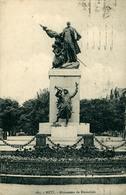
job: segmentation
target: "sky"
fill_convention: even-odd
[[[109,93],[111,88],[117,87],[121,88],[126,87],[125,83],[126,83],[126,38],[126,0],[117,0],[117,5],[113,8],[109,17],[103,18],[102,15],[102,11],[98,12],[94,12],[95,0],[91,0],[92,6],[92,12],[90,17],[87,10],[86,12],[79,3],[83,0],[8,0],[0,0],[0,97],[5,98],[9,97],[22,103],[27,100],[35,97],[37,92],[45,88],[49,88],[49,83],[48,72],[51,67],[53,56],[51,45],[53,44],[54,40],[49,38],[42,30],[39,25],[40,23],[55,31],[60,32],[64,29],[67,21],[70,21],[73,27],[80,33],[82,37],[79,43],[82,53],[77,56],[88,66],[80,65],[81,74],[80,93],[80,98],[98,98],[105,97]],[[100,44],[100,50],[98,48]]]

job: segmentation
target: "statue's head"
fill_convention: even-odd
[[[71,25],[71,23],[69,22],[67,22],[67,27],[70,27]]]
[[[64,93],[65,95],[69,93],[70,92],[66,89],[64,89]]]
[[[62,90],[59,90],[58,93],[59,96],[62,96]]]

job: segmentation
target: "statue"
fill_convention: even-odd
[[[69,22],[67,22],[67,27],[63,30],[62,34],[64,42],[64,49],[65,49],[67,54],[67,58],[68,62],[76,62],[77,60],[77,54],[81,52],[77,42],[81,37],[81,36],[72,26],[71,28],[71,23]]]
[[[58,111],[57,116],[57,121],[56,119],[55,123],[59,121],[60,117],[62,119],[66,119],[66,127],[68,123],[70,118],[71,118],[72,112],[72,103],[71,99],[77,94],[78,90],[78,83],[75,83],[75,86],[76,88],[74,93],[70,95],[68,90],[66,89],[65,89],[55,86],[55,88],[57,91],[55,95],[57,98],[57,107]]]
[[[77,42],[81,37],[81,35],[72,27],[71,26],[70,22],[67,22],[67,27],[62,31],[64,32],[58,33],[49,29],[45,26],[40,25],[42,28],[47,34],[50,38],[55,38],[55,41],[53,45],[52,46],[54,54],[53,64],[52,62],[53,69],[54,68],[77,68],[79,67],[79,63],[77,60],[77,54],[81,52]]]

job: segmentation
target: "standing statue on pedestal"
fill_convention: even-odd
[[[47,34],[50,38],[55,38],[55,41],[53,45],[52,46],[54,54],[55,54],[54,59],[52,64],[53,66],[53,68],[77,68],[79,67],[79,63],[77,60],[77,54],[81,52],[79,46],[77,42],[81,37],[81,35],[72,27],[71,26],[70,22],[67,22],[67,27],[62,31],[64,32],[58,33],[56,32],[51,30],[44,26],[40,25],[42,28]]]
[[[79,54],[81,52],[77,42],[81,37],[81,35],[72,27],[71,26],[70,22],[67,22],[67,27],[63,30],[62,34],[64,42],[64,49],[65,49],[67,54],[67,58],[68,62],[76,62],[77,60],[77,54]]]
[[[78,90],[78,83],[75,83],[75,91],[74,93],[70,95],[69,91],[67,89],[63,89],[59,87],[55,86],[55,88],[57,91],[55,95],[57,98],[57,107],[58,111],[57,115],[57,119],[55,123],[59,121],[60,117],[62,119],[66,119],[66,125],[68,124],[70,117],[71,119],[72,111],[72,98],[77,94]]]

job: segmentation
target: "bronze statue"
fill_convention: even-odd
[[[62,34],[64,42],[64,49],[65,49],[67,54],[67,58],[68,62],[76,62],[77,60],[77,54],[81,52],[79,46],[77,42],[81,37],[81,36],[72,26],[71,28],[71,23],[69,22],[67,22],[67,27],[63,30]]]
[[[68,124],[70,117],[71,119],[72,111],[72,103],[71,99],[77,94],[78,90],[78,83],[75,83],[75,86],[76,88],[74,93],[70,95],[69,91],[66,89],[65,89],[55,86],[55,88],[57,91],[55,95],[57,98],[57,107],[58,111],[57,116],[57,121],[56,119],[55,123],[59,121],[60,117],[62,119],[66,119],[66,125]]]
[[[52,64],[53,66],[53,68],[71,68],[71,63],[73,62],[77,62],[77,54],[81,52],[77,42],[81,37],[81,35],[72,27],[71,26],[70,22],[67,22],[67,27],[62,31],[64,32],[58,33],[56,32],[51,30],[44,26],[40,25],[42,28],[47,34],[50,38],[55,38],[55,41],[53,45],[52,44],[53,51],[55,55],[54,54],[54,59]],[[79,62],[72,66],[72,68],[78,68],[79,66]],[[68,65],[63,65],[66,64]]]

